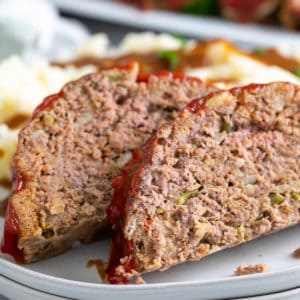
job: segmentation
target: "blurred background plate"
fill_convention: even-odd
[[[242,44],[266,47],[271,47],[285,43],[293,47],[300,46],[300,34],[295,32],[288,31],[271,27],[256,25],[244,25],[230,22],[211,17],[190,16],[171,12],[157,11],[142,11],[130,6],[125,5],[114,1],[94,0],[52,0],[59,8],[66,12],[78,15],[105,21],[108,22],[134,26],[139,28],[180,33],[197,38],[226,38]]]

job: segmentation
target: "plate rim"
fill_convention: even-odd
[[[199,280],[181,281],[161,283],[138,284],[116,285],[100,283],[95,283],[80,281],[73,280],[60,277],[57,277],[29,269],[26,268],[11,261],[6,260],[4,255],[0,253],[0,274],[18,282],[22,281],[17,280],[10,275],[3,271],[3,267],[6,267],[8,271],[17,272],[20,274],[27,275],[33,278],[39,278],[45,280],[49,280],[56,283],[61,284],[66,284],[70,286],[73,286],[89,288],[101,288],[117,290],[123,289],[125,286],[127,290],[136,290],[134,289],[144,290],[161,288],[178,287],[190,287],[202,285],[206,284],[240,282],[251,281],[261,279],[270,279],[275,277],[287,275],[291,273],[300,273],[300,264],[295,266],[284,269],[284,270],[261,273],[239,276],[226,277],[218,279],[210,280]]]

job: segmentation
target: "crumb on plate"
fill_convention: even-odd
[[[235,275],[239,276],[242,275],[246,275],[259,273],[263,273],[268,271],[268,269],[267,265],[263,264],[256,264],[254,265],[250,265],[243,267],[242,265],[238,266],[236,270],[235,271]]]

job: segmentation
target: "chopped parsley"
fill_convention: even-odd
[[[297,67],[295,70],[295,75],[300,78],[300,67]]]
[[[166,60],[168,62],[168,66],[169,70],[173,70],[177,68],[179,62],[179,58],[178,54],[172,51],[166,50],[158,52],[157,56],[159,59]]]
[[[257,48],[253,50],[253,54],[258,56],[262,56],[266,54],[266,49],[261,48]]]
[[[232,125],[229,123],[225,121],[226,120],[222,118],[222,123],[220,128],[220,132],[224,132],[229,133],[232,131]]]

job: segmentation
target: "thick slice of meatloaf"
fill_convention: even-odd
[[[83,77],[79,80],[66,85],[59,94],[47,98],[35,112],[31,120],[20,133],[18,148],[14,160],[15,177],[13,194],[10,200],[7,216],[2,251],[13,255],[17,261],[27,263],[58,254],[69,248],[77,240],[84,242],[92,240],[107,224],[105,210],[111,199],[112,193],[111,178],[118,174],[118,170],[130,159],[132,150],[140,146],[162,122],[173,118],[180,109],[196,95],[202,95],[216,89],[203,83],[199,80],[165,72],[146,78],[137,79],[138,65],[134,63],[126,68],[108,70]]]
[[[187,261],[198,260],[207,255],[225,248],[231,247],[265,234],[277,231],[300,222],[300,87],[289,83],[272,83],[265,85],[251,85],[226,91],[216,92],[190,103],[176,119],[165,124],[155,133],[141,149],[134,152],[132,160],[124,168],[120,177],[114,180],[115,193],[112,203],[107,211],[109,220],[115,227],[108,270],[108,281],[112,283],[126,283],[132,277],[141,273],[166,269],[174,265]]]

